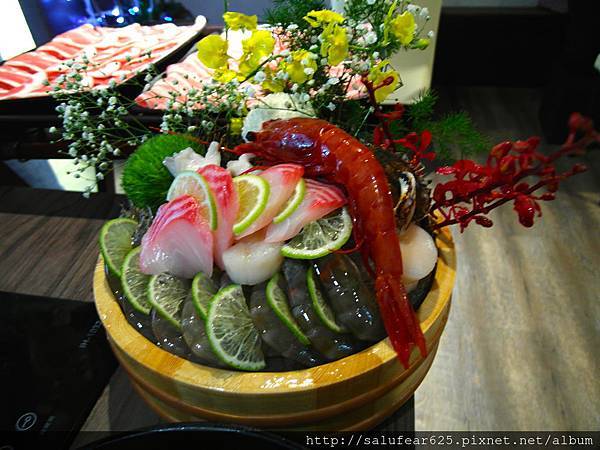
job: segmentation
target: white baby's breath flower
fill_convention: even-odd
[[[258,71],[254,76],[254,80],[259,83],[261,83],[266,80],[266,76],[265,72],[261,71]]]
[[[57,132],[57,128],[53,126],[49,128],[49,133],[53,134]]]
[[[429,11],[427,7],[422,7],[419,13],[419,14],[421,18],[427,18],[429,15]]]
[[[427,34],[428,38],[432,39],[433,37],[434,39],[435,34],[436,33],[432,30],[430,30]]]
[[[367,4],[369,5],[373,5],[374,4],[376,0],[367,0]]]
[[[306,68],[305,67],[304,72],[307,76],[309,76],[313,75],[315,71],[313,70],[315,69],[310,68]]]
[[[340,81],[339,78],[335,77],[332,77],[327,80],[327,84],[332,85],[337,85],[339,82]]]
[[[371,31],[367,32],[364,37],[366,43],[369,45],[374,44],[376,41],[377,43],[377,35],[375,32]]]
[[[292,31],[296,30],[300,27],[296,24],[293,23],[287,26],[287,30]]]
[[[326,106],[329,110],[334,111],[336,109],[336,105],[331,102],[327,105]]]

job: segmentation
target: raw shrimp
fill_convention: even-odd
[[[384,337],[385,332],[373,293],[362,281],[360,271],[351,258],[345,255],[333,253],[323,258],[315,260],[313,264],[314,269],[321,282],[325,294],[335,314],[336,319],[353,333],[357,338],[367,341],[376,341]]]
[[[250,312],[255,326],[258,330],[267,346],[275,350],[277,354],[286,358],[296,361],[304,366],[310,367],[318,365],[325,362],[321,356],[311,349],[302,344],[279,318],[268,304],[265,293],[266,283],[262,283],[253,287],[250,299]]]
[[[304,118],[295,118],[286,120],[275,120],[264,123],[261,131],[252,135],[254,141],[237,146],[234,150],[237,154],[252,153],[265,161],[276,163],[293,163],[305,166],[305,177],[321,177],[344,187],[348,195],[350,211],[353,217],[356,242],[361,242],[361,252],[367,267],[374,273],[376,295],[382,317],[391,342],[403,365],[408,368],[410,354],[413,344],[419,348],[423,357],[427,354],[426,343],[419,322],[408,300],[406,290],[402,282],[402,257],[397,235],[393,200],[388,182],[383,168],[369,148],[344,131],[323,120]],[[370,259],[374,265],[374,271],[370,265]]]
[[[336,360],[355,353],[357,346],[351,336],[344,334],[337,334],[325,327],[313,307],[307,288],[306,281],[307,265],[303,262],[298,260],[286,259],[283,264],[282,269],[287,285],[287,290],[292,313],[304,333],[315,348],[329,360]]]
[[[170,322],[163,318],[153,309],[151,312],[151,319],[152,329],[157,342],[158,346],[173,354],[187,358],[190,356],[190,350],[184,339],[180,330],[173,326]]]
[[[193,354],[199,358],[202,363],[217,367],[227,367],[216,356],[213,352],[206,334],[204,321],[199,317],[191,298],[187,298],[184,304],[182,311],[182,316],[181,323],[184,339]]]

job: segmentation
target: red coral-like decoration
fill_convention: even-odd
[[[525,141],[504,142],[493,147],[484,166],[469,160],[459,160],[454,165],[438,168],[437,173],[454,177],[451,181],[439,184],[434,188],[431,213],[440,213],[444,220],[434,225],[434,229],[454,224],[459,224],[461,232],[472,222],[490,228],[494,223],[485,215],[495,208],[511,201],[521,224],[530,228],[534,223],[535,217],[542,215],[539,202],[554,200],[560,181],[587,170],[583,164],[576,164],[568,171],[559,174],[554,164],[556,160],[564,156],[582,154],[590,144],[600,142],[600,133],[594,130],[592,121],[578,113],[573,113],[569,120],[569,134],[565,143],[556,151],[547,156],[537,151],[541,140],[535,136]],[[537,177],[537,182],[531,184],[524,180],[529,177]],[[547,190],[540,195],[535,193],[542,188]]]

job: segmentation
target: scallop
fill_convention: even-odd
[[[419,226],[413,223],[409,226],[405,232],[399,234],[399,241],[402,254],[403,270],[403,280],[406,285],[411,285],[416,286],[416,282],[421,279],[426,277],[434,268],[436,264],[438,255],[433,237],[429,233]]]
[[[223,262],[228,276],[234,283],[246,285],[255,285],[265,281],[272,277],[279,269],[284,260],[281,254],[282,243],[267,243],[263,241],[264,232],[260,231],[239,241],[223,253]]]

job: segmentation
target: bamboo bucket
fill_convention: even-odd
[[[346,358],[309,369],[285,372],[262,372],[250,373],[217,369],[196,364],[166,352],[147,340],[128,323],[107,282],[101,257],[98,262],[94,276],[94,290],[96,306],[114,352],[138,392],[151,408],[168,421],[193,421],[206,420],[234,423],[276,429],[343,431],[369,429],[397,410],[412,395],[423,379],[432,363],[449,313],[456,263],[453,241],[448,230],[444,229],[435,237],[439,252],[437,268],[433,285],[417,314],[427,342],[428,354],[424,359],[417,350],[413,350],[408,370],[402,367],[387,339]]]

